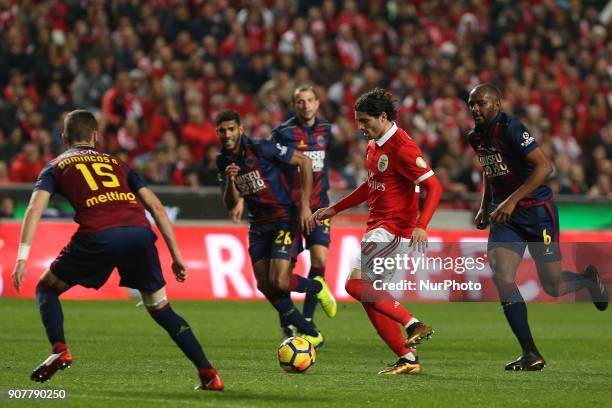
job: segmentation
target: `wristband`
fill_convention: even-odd
[[[29,253],[31,245],[23,243],[20,243],[18,250],[17,259],[17,261],[22,260],[27,260]]]

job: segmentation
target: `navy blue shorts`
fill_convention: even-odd
[[[510,220],[505,224],[491,223],[488,244],[488,250],[497,247],[505,247],[523,256],[526,247],[528,247],[532,258],[539,262],[555,262],[561,260],[561,255],[559,245],[559,220],[557,208],[553,201],[549,201],[537,206],[515,211],[511,216]]]
[[[157,250],[155,244],[157,237],[149,227],[118,227],[109,229],[93,234],[83,235],[75,234],[51,265],[50,269],[53,274],[63,281],[71,285],[79,285],[89,288],[99,289],[108,279],[116,266],[121,277],[119,285],[147,292],[153,292],[163,287],[165,283],[162,273]]]
[[[251,224],[249,230],[249,253],[253,264],[262,259],[285,259],[291,261],[296,261],[298,256],[303,250],[300,226],[298,220],[284,220],[266,224]]]
[[[308,235],[304,234],[306,244],[306,248],[309,249],[314,245],[321,245],[329,249],[330,241],[330,218],[323,221],[322,225],[316,225],[312,232]]]

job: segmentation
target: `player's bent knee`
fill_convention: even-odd
[[[37,290],[41,284],[41,289],[46,288],[47,292],[49,290],[55,291],[58,295],[62,293],[71,287],[71,286],[60,279],[56,276],[48,269],[41,277],[38,285]]]
[[[557,297],[561,296],[562,292],[561,287],[561,283],[559,282],[542,282],[543,289],[546,294],[553,297]]]
[[[348,278],[349,280],[352,279],[361,279],[362,277],[361,270],[356,268],[353,268]]]
[[[311,266],[317,268],[324,268],[326,264],[327,260],[327,247],[320,245],[315,245],[310,248]]]
[[[313,260],[315,259],[311,259],[311,267],[318,268],[324,268],[325,266],[325,262],[320,260],[318,261]]]
[[[345,290],[349,295],[355,299],[357,299],[356,294],[353,293],[353,286],[350,284],[349,283],[348,279],[347,282],[345,284]]]
[[[275,274],[272,279],[271,282],[274,289],[282,291],[287,291],[289,288],[290,284],[290,280],[289,276],[285,276],[285,274]]]
[[[38,283],[35,289],[35,292],[37,296],[40,294],[47,292],[52,293],[57,293],[57,291],[52,287],[48,285],[44,282],[43,283],[42,278]]]
[[[326,262],[325,260],[319,260],[315,261],[314,259],[312,260],[311,261],[311,267],[318,268],[325,268]]]
[[[311,266],[317,268],[324,268],[326,263],[326,257],[322,256],[313,256],[311,253]]]
[[[492,279],[496,287],[496,288],[501,289],[499,288],[504,288],[515,283],[514,278],[513,276],[509,274],[499,273],[494,273],[492,277]]]
[[[145,306],[149,311],[154,310],[158,310],[162,308],[168,304],[167,296],[166,295],[165,288],[162,288],[154,292],[141,292],[142,299]]]
[[[257,289],[263,294],[267,297],[268,296],[272,293],[272,288],[270,284],[268,282],[264,281],[257,281]]]
[[[490,258],[490,266],[493,272],[493,276],[501,276],[506,275],[505,266],[504,268],[504,263],[499,260],[496,258]]]

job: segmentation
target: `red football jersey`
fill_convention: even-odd
[[[395,124],[379,140],[369,142],[366,155],[369,217],[367,223],[367,231],[381,227],[395,235],[410,239],[419,211],[419,199],[418,184],[435,174],[424,159],[420,149],[404,130],[399,128]]]

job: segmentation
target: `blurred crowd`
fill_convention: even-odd
[[[265,139],[291,112],[292,91],[297,84],[314,83],[321,102],[320,116],[332,122],[333,140],[329,153],[332,187],[337,191],[353,188],[367,178],[364,166],[365,138],[356,130],[352,107],[358,95],[379,85],[398,96],[398,125],[407,130],[425,152],[446,191],[458,195],[482,189],[480,165],[464,139],[473,122],[465,104],[469,90],[482,81],[497,84],[504,94],[503,110],[521,118],[555,164],[556,172],[551,184],[558,193],[612,198],[612,85],[612,2],[581,0],[361,0],[187,0],[70,0],[66,1],[0,0],[0,184],[34,181],[46,161],[61,152],[62,115],[74,108],[93,110],[100,120],[100,148],[120,156],[140,172],[148,183],[184,186],[217,185],[215,158],[219,150],[214,123],[215,114],[226,108],[241,113],[246,134]]]

